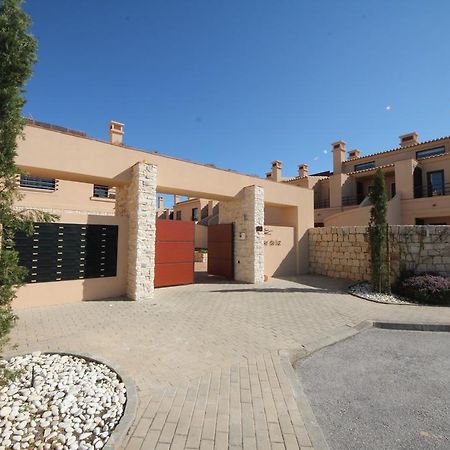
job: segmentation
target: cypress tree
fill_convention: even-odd
[[[389,292],[390,288],[389,276],[388,247],[387,200],[384,173],[382,169],[378,168],[375,177],[373,186],[369,193],[369,198],[373,206],[371,207],[369,226],[369,241],[371,256],[372,286],[373,290],[377,292]]]
[[[26,275],[26,269],[20,266],[18,256],[13,246],[15,233],[19,230],[31,233],[33,228],[33,221],[45,221],[52,220],[53,216],[39,211],[31,210],[20,210],[15,206],[22,196],[17,189],[17,175],[20,171],[15,164],[15,160],[18,140],[23,138],[24,119],[22,117],[22,109],[25,103],[24,92],[24,87],[32,73],[32,69],[36,59],[36,41],[28,30],[30,26],[30,17],[22,10],[22,0],[0,0],[0,230],[1,234],[0,257],[0,350],[7,340],[8,335],[15,322],[15,318],[11,306],[12,301],[15,297],[16,290],[23,282]],[[0,382],[3,377],[0,372]]]

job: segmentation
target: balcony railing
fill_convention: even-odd
[[[342,206],[349,206],[358,205],[360,202],[357,196],[343,196],[342,199]]]
[[[329,208],[330,206],[330,204],[329,199],[325,199],[323,200],[316,200],[314,203],[314,208],[316,209]]]
[[[450,195],[450,183],[444,183],[446,184],[430,185],[430,184],[422,186],[414,186],[414,198],[418,198],[429,197],[439,196]]]
[[[18,176],[17,179],[18,185],[23,188],[29,188],[42,190],[47,191],[53,191],[57,190],[57,186],[58,184],[56,179],[44,177],[39,177],[28,175],[23,174]]]

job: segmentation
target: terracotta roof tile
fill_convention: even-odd
[[[407,146],[399,147],[370,154],[361,156],[357,158],[353,158],[349,160],[343,161],[343,165],[344,164],[358,160],[379,155],[387,153],[395,152],[396,151],[408,149],[419,146],[432,143],[450,139],[450,136],[445,136],[443,137],[437,138],[430,140],[413,144]]]

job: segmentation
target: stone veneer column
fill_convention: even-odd
[[[136,300],[144,300],[153,297],[154,289],[155,249],[156,225],[156,188],[157,166],[145,163],[138,163],[132,167],[132,179],[128,187],[128,199],[127,206],[129,229],[128,262],[127,294],[129,298]]]
[[[228,201],[221,201],[219,211],[219,223],[234,223],[234,280],[256,284],[264,282],[264,231],[256,231],[256,226],[264,227],[264,189],[259,186],[247,186],[239,193],[234,200]]]

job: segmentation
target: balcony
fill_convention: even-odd
[[[343,196],[342,199],[342,206],[353,206],[358,205],[361,203],[361,199],[359,197],[355,196]]]
[[[329,199],[325,199],[323,200],[318,200],[314,202],[314,209],[318,209],[329,208],[330,206],[330,204]]]
[[[440,184],[433,185],[429,184],[424,186],[420,185],[414,187],[414,198],[420,198],[440,196],[450,195],[450,183],[444,183]]]

